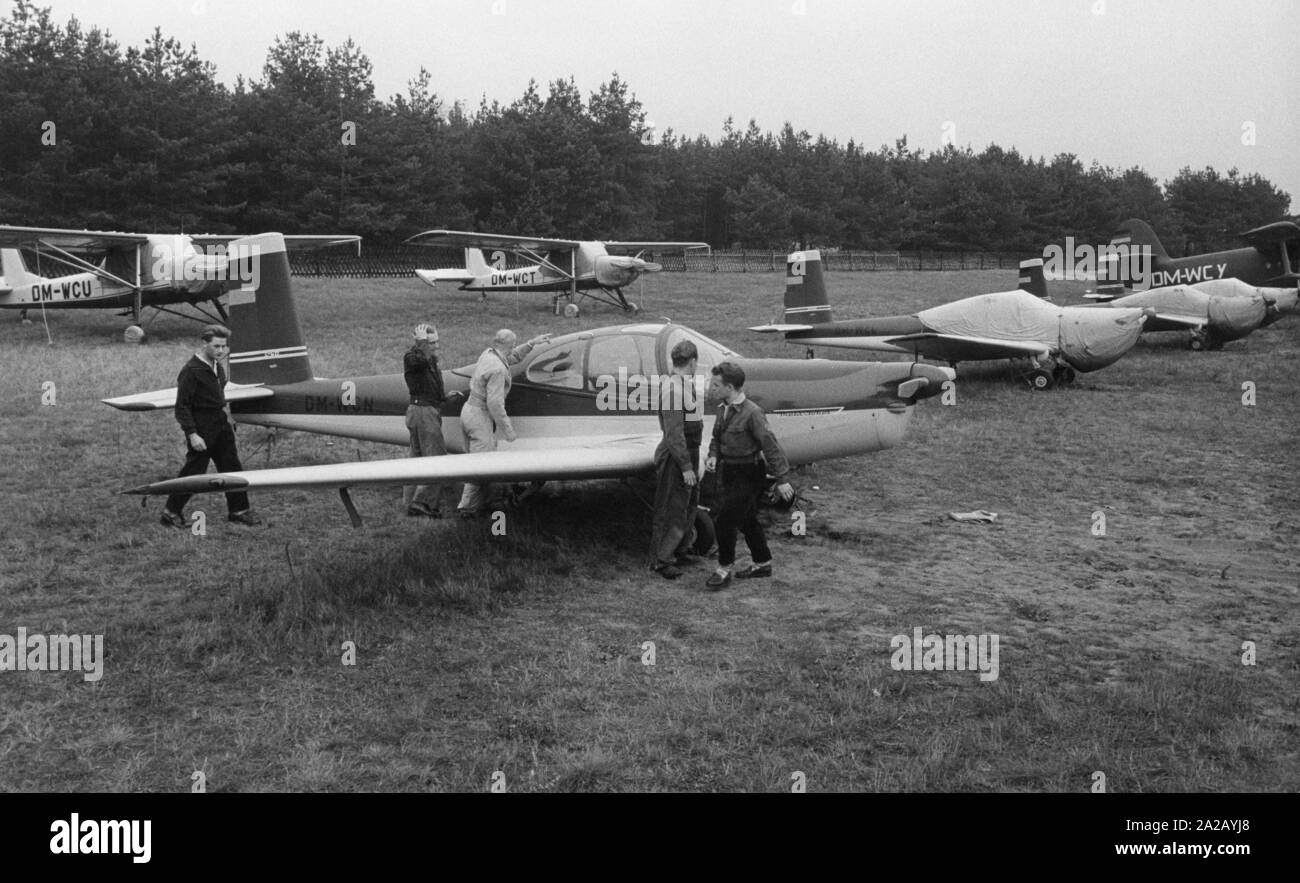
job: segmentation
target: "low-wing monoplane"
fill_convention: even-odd
[[[143,234],[30,227],[0,226],[0,257],[3,261],[4,282],[0,286],[0,309],[17,309],[25,319],[29,310],[115,308],[132,317],[132,341],[144,339],[138,324],[144,308],[190,317],[169,307],[187,304],[207,321],[228,320],[222,296],[248,282],[249,266],[228,252],[230,244],[241,237],[230,235]],[[298,235],[282,237],[289,248],[316,248],[344,244],[359,246],[360,236],[328,235]],[[48,262],[76,272],[55,276],[40,275]],[[24,249],[38,260],[37,273],[31,272],[19,249]],[[203,306],[210,303],[220,316],[211,315]]]
[[[1112,250],[1122,250],[1142,260],[1126,262],[1141,267],[1143,272],[1128,273],[1125,261],[1098,261],[1098,290],[1092,297],[1103,300],[1124,293],[1118,288],[1143,289],[1195,284],[1220,279],[1237,279],[1249,286],[1264,288],[1295,288],[1300,280],[1300,226],[1291,221],[1279,221],[1250,230],[1240,235],[1249,245],[1240,248],[1176,258],[1169,256],[1150,225],[1140,219],[1129,219],[1121,224],[1109,243]]]
[[[406,242],[429,246],[465,248],[465,269],[416,270],[417,276],[432,287],[441,282],[458,284],[460,290],[480,292],[553,292],[557,312],[560,298],[567,298],[565,316],[576,317],[579,311],[575,298],[579,293],[635,313],[639,307],[626,299],[623,289],[644,274],[661,271],[663,265],[643,259],[642,254],[710,248],[706,242],[606,242],[537,238],[432,229],[414,236]],[[509,267],[511,257],[524,262],[522,266]],[[493,249],[490,262],[483,249]]]
[[[318,487],[339,489],[354,524],[360,521],[346,489],[361,485],[410,485],[442,481],[511,482],[628,477],[653,471],[653,452],[661,436],[653,395],[657,378],[669,374],[671,348],[680,340],[693,340],[699,352],[699,372],[707,377],[710,367],[730,358],[747,372],[746,393],[762,406],[792,465],[893,447],[902,440],[917,401],[938,394],[955,372],[943,367],[902,362],[874,363],[792,359],[744,359],[724,346],[684,326],[648,322],[570,333],[540,345],[512,369],[513,383],[506,404],[519,439],[492,452],[462,453],[458,405],[447,405],[442,414],[444,436],[453,455],[379,460],[213,474],[158,481],[129,491],[139,494]],[[405,446],[410,442],[404,415],[410,399],[402,374],[316,379],[296,317],[282,238],[268,233],[240,245],[256,246],[260,265],[259,283],[230,294],[233,353],[226,397],[237,422],[327,434]],[[131,412],[173,408],[175,388],[105,400],[108,405]],[[447,392],[467,390],[472,366],[443,372]]]
[[[947,362],[954,367],[958,362],[1010,359],[1020,367],[1027,382],[1038,390],[1073,381],[1076,371],[1090,372],[1114,363],[1136,343],[1147,315],[1140,309],[1118,309],[1107,313],[1083,307],[1057,307],[1033,292],[1042,286],[1042,261],[1029,261],[1022,265],[1021,289],[970,297],[908,315],[835,321],[826,294],[819,251],[804,251],[788,255],[783,322],[752,327],[752,332],[783,333],[788,343],[901,353]]]
[[[1192,285],[1176,285],[1140,291],[1094,304],[1090,308],[1141,308],[1153,311],[1144,325],[1143,332],[1188,331],[1190,347],[1194,350],[1219,349],[1227,342],[1241,338],[1295,310],[1298,298],[1297,288],[1256,288],[1236,278],[1220,278]]]

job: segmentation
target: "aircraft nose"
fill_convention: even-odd
[[[1135,345],[1147,318],[1153,312],[1149,309],[1124,309],[1095,310],[1080,307],[1070,308],[1061,321],[1060,347],[1062,359],[1078,371],[1085,372],[1096,370],[1114,363]]]
[[[1294,289],[1271,289],[1265,297],[1267,303],[1265,325],[1271,324],[1282,316],[1296,311],[1300,296],[1300,290]]]
[[[1242,337],[1263,325],[1267,310],[1264,298],[1259,296],[1239,297],[1213,296],[1210,300],[1208,307],[1209,326],[1214,335],[1221,340],[1232,340]]]

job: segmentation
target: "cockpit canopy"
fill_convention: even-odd
[[[672,324],[639,324],[578,332],[562,336],[540,346],[514,370],[514,379],[542,386],[588,392],[598,392],[601,377],[617,377],[622,370],[628,376],[667,375],[671,370],[671,350],[680,340],[694,341],[699,354],[697,373],[708,376],[713,366],[729,358],[740,358],[737,353],[686,327]]]

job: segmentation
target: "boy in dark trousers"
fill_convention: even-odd
[[[751,566],[733,574],[740,579],[772,576],[771,555],[757,513],[759,497],[766,487],[766,476],[769,470],[777,479],[777,493],[786,502],[793,498],[794,490],[785,478],[790,469],[784,453],[768,425],[762,409],[746,397],[742,390],[745,380],[744,370],[731,362],[723,362],[712,369],[711,393],[724,399],[714,426],[706,467],[709,472],[720,470],[720,505],[715,519],[718,547],[718,568],[705,584],[714,592],[731,584],[737,531],[743,533],[752,558]]]

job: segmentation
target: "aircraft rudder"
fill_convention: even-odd
[[[290,383],[312,379],[313,375],[295,307],[290,276],[290,269],[283,237],[278,232],[236,239],[229,244],[231,278],[239,282],[227,295],[231,330],[230,380],[234,383]]]
[[[1044,269],[1044,262],[1040,257],[1021,261],[1019,267],[1019,288],[1045,300],[1049,298]]]
[[[1169,257],[1151,226],[1142,220],[1134,218],[1122,222],[1111,239],[1111,245],[1128,244],[1130,251],[1148,247],[1153,258],[1166,261]]]
[[[794,324],[816,324],[831,321],[832,317],[824,282],[820,253],[817,249],[789,253],[787,261],[784,322]]]

